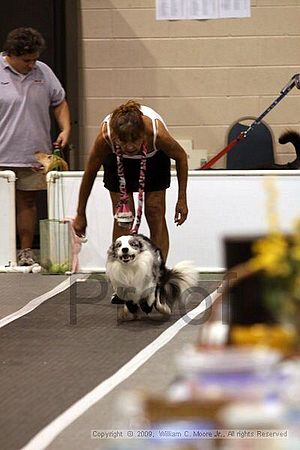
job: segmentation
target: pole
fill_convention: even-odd
[[[280,92],[279,96],[275,99],[269,107],[263,112],[261,114],[246,130],[242,132],[222,150],[216,155],[201,167],[200,170],[206,170],[213,166],[219,159],[227,153],[241,140],[247,137],[247,134],[252,131],[255,126],[259,124],[262,120],[287,94],[297,85],[297,88],[300,82],[300,74],[295,74],[284,87]]]

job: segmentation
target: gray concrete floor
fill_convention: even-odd
[[[186,326],[166,345],[132,375],[83,414],[67,428],[61,432],[48,448],[52,450],[73,450],[108,449],[110,442],[90,439],[90,433],[92,429],[109,429],[116,428],[124,419],[124,412],[120,407],[120,399],[124,398],[124,393],[141,390],[145,392],[164,392],[174,379],[177,373],[175,361],[176,355],[188,344],[196,340],[199,333],[199,327],[191,324]],[[0,274],[0,292],[1,296],[0,307],[0,319],[18,310],[34,298],[44,294],[68,278],[64,276],[36,274]],[[219,274],[201,274],[201,281],[220,281],[223,276]],[[97,279],[97,274],[92,276]]]
[[[30,273],[26,274],[18,273],[0,273],[0,319],[17,311],[33,299],[47,292],[57,286],[58,284],[67,279],[67,277],[63,275],[54,275],[34,274]]]

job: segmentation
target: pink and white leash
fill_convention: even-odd
[[[87,238],[85,236],[81,236],[81,237],[76,234],[73,226],[74,220],[73,218],[68,218],[68,217],[63,219],[63,222],[70,222],[71,244],[72,260],[70,273],[72,274],[78,272],[80,268],[79,267],[79,254],[81,250],[82,244],[87,242]]]
[[[124,174],[123,157],[119,147],[117,150],[116,154],[117,160],[117,168],[119,180],[120,198],[119,204],[117,205],[115,217],[117,219],[120,226],[127,227],[133,222],[134,218],[128,204],[129,197],[126,188],[126,182]],[[138,199],[138,204],[135,225],[131,227],[130,234],[137,234],[140,226],[143,209],[143,201],[145,185],[146,163],[147,148],[144,142],[142,145],[142,156],[140,164],[139,184]]]

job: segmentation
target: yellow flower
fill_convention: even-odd
[[[290,273],[291,269],[289,264],[287,260],[288,252],[288,244],[285,238],[282,234],[278,233],[273,233],[265,238],[257,240],[253,246],[253,251],[255,256],[250,260],[250,267],[254,270],[264,270],[268,274],[274,276],[286,276]]]
[[[291,248],[290,252],[291,258],[297,262],[300,262],[300,244],[298,245],[296,245]]]

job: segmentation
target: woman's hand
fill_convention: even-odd
[[[187,217],[188,213],[188,209],[187,204],[185,200],[178,200],[176,206],[175,211],[175,215],[174,222],[178,225],[180,225],[184,223]]]
[[[83,215],[77,215],[74,220],[73,223],[73,227],[76,234],[77,235],[80,237],[84,237],[85,235],[87,224],[86,216],[85,214]]]

